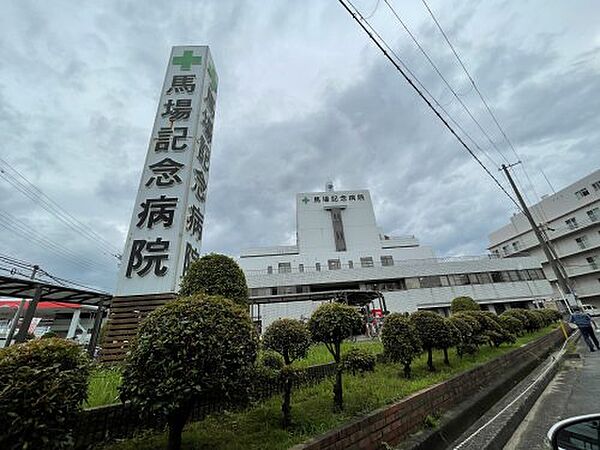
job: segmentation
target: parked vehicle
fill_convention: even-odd
[[[550,446],[554,450],[595,450],[600,449],[600,414],[588,414],[590,415],[577,416],[566,419],[556,423],[550,429],[547,434]]]
[[[587,304],[583,304],[582,307],[583,311],[593,317],[600,317],[600,309],[597,309],[595,306]]]

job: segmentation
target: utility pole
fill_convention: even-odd
[[[533,230],[548,261],[552,270],[556,276],[558,285],[562,293],[575,295],[568,278],[561,270],[557,261],[554,256],[553,251],[550,247],[549,242],[545,240],[542,232],[536,223],[528,207],[524,201],[519,190],[513,180],[508,169],[516,164],[514,164],[507,166],[503,164],[501,170],[503,170],[516,196],[525,216],[528,220],[532,229]]]

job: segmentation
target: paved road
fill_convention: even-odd
[[[515,432],[504,450],[545,450],[544,443],[544,438],[551,425],[560,420],[577,415],[600,412],[600,352],[591,353],[581,338],[577,347],[577,351],[582,358],[565,360],[562,368],[546,388],[529,413]]]

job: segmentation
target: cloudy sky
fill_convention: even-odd
[[[391,234],[414,234],[442,255],[484,254],[489,232],[506,223],[516,209],[436,119],[336,0],[290,1],[49,1],[5,0],[0,17],[0,157],[115,248],[123,248],[170,50],[172,45],[210,45],[220,79],[204,237],[203,252],[217,251],[236,256],[245,247],[292,243],[295,230],[294,194],[321,189],[328,178],[340,189],[370,188],[380,225]],[[530,186],[520,169],[518,173],[530,200],[550,191],[541,169],[558,189],[600,167],[600,6],[594,1],[429,1],[431,5],[524,162],[535,189]],[[117,269],[114,259],[41,208],[39,198],[35,203],[0,176],[0,253],[38,263],[48,272],[113,291]],[[490,119],[420,0],[390,1],[503,154],[498,153],[462,109],[392,15],[383,0],[359,0],[356,4],[429,90],[496,163],[517,160]],[[478,153],[494,174],[500,176],[490,160]]]

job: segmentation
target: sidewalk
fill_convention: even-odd
[[[600,352],[591,353],[584,341],[580,339],[577,346],[577,351],[581,357],[566,359],[558,373],[546,388],[537,401],[534,406],[510,439],[504,450],[517,450],[521,449],[534,450],[545,450],[544,441],[548,429],[556,422],[572,416],[600,412]]]

